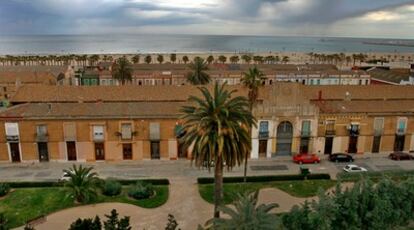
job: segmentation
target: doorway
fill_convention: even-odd
[[[394,151],[403,151],[404,149],[405,139],[405,135],[396,135],[395,138],[394,147]]]
[[[306,138],[301,138],[300,143],[300,154],[308,154],[309,152],[308,153],[309,149],[309,144],[310,140],[307,136]]]
[[[324,154],[332,154],[333,142],[334,137],[325,137],[325,141]]]
[[[104,143],[98,142],[100,143],[95,143],[95,160],[105,160]]]
[[[357,146],[358,140],[358,136],[350,136],[349,138],[348,153],[357,153]]]
[[[37,144],[38,148],[39,160],[41,162],[45,162],[49,161],[48,147],[47,142],[38,142]]]
[[[182,143],[181,144],[179,140],[178,142],[177,150],[178,152],[178,158],[187,158],[188,155],[187,150]]]
[[[291,123],[287,121],[284,121],[279,124],[277,128],[277,147],[276,149],[277,155],[290,155],[291,153],[292,142],[293,134],[293,127]]]
[[[132,160],[132,144],[128,143],[127,144],[123,144],[122,146],[123,152],[123,159],[126,160]]]
[[[151,159],[160,159],[160,142],[158,141],[151,141],[150,147],[151,149],[150,148],[151,154]]]
[[[19,143],[9,143],[10,147],[10,153],[12,162],[19,162],[21,161],[20,156],[20,154]]]
[[[373,140],[372,153],[379,153],[380,149],[381,136],[374,136]]]
[[[68,161],[76,161],[77,159],[76,147],[76,143],[73,141],[68,141],[70,142],[66,142],[67,152],[67,157]]]
[[[266,158],[267,148],[267,140],[259,140],[259,158]]]

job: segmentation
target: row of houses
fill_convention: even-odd
[[[23,162],[54,161],[107,161],[191,158],[191,149],[184,149],[180,143],[180,138],[184,135],[180,118],[180,108],[188,103],[187,98],[191,95],[201,96],[198,88],[191,86],[87,86],[42,86],[26,85],[20,88],[10,101],[12,106],[0,113],[0,161]],[[297,83],[279,83],[262,87],[259,97],[259,104],[253,109],[258,122],[252,133],[252,147],[251,158],[272,158],[300,153],[328,154],[335,152],[345,152],[357,154],[372,154],[414,150],[414,87],[408,86],[308,86]],[[247,95],[247,90],[240,86],[226,86],[237,90],[236,95]]]
[[[256,66],[268,77],[264,84],[271,85],[279,81],[286,82],[297,82],[306,85],[370,85],[370,76],[367,72],[359,70],[348,71],[338,70],[335,65],[321,64],[306,64],[302,65],[284,64],[262,64]],[[184,85],[189,84],[187,81],[187,74],[191,71],[187,65],[183,64],[136,64],[132,66],[133,70],[132,81],[128,84],[137,85]],[[207,72],[214,82],[226,83],[230,85],[239,85],[242,77],[249,67],[253,67],[255,65],[243,64],[210,64]],[[112,78],[112,67],[106,64],[94,67],[90,67],[78,72],[74,81],[76,85],[120,85],[120,82]]]

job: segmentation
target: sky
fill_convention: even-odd
[[[235,35],[278,35],[360,37],[389,38],[403,38],[414,39],[414,0],[32,0],[31,0],[0,0],[0,35],[31,34],[106,34],[110,33],[127,34],[200,34]]]

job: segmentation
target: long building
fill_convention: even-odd
[[[105,161],[191,158],[191,149],[182,149],[179,140],[182,134],[180,115],[180,108],[186,104],[189,95],[200,95],[198,88],[190,86],[38,86],[26,85],[21,87],[10,101],[13,106],[0,113],[0,145],[0,161],[23,162],[52,161]],[[335,152],[347,152],[357,154],[366,154],[387,153],[393,151],[414,151],[414,87],[410,86],[307,86],[296,83],[278,83],[270,86],[265,86],[260,90],[259,103],[253,111],[258,120],[257,128],[252,131],[252,149],[251,158],[272,158],[300,153],[308,153],[327,154]],[[240,86],[227,86],[238,90],[237,95],[247,95],[247,90]]]

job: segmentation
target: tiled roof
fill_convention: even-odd
[[[29,71],[25,72],[17,71],[19,72],[0,71],[0,83],[15,83],[18,81],[21,83],[34,83],[51,84],[55,84],[56,82],[56,78],[52,73],[48,72],[31,72]]]
[[[371,77],[379,80],[388,82],[400,84],[402,82],[400,81],[405,81],[409,80],[410,74],[409,70],[407,69],[406,71],[388,70],[375,68],[375,69],[369,71],[369,74],[371,74]]]
[[[385,85],[340,85],[318,86],[306,86],[302,85],[302,90],[305,97],[312,100],[318,100],[320,91],[323,100],[376,100],[403,99],[401,100],[410,99],[414,99],[414,86]]]
[[[414,100],[404,100],[394,101],[391,100],[387,101],[318,101],[312,102],[320,108],[320,112],[329,114],[332,113],[377,113],[381,114],[392,113],[414,113]]]
[[[0,112],[0,119],[71,119],[92,119],[125,118],[178,118],[180,114],[180,108],[187,102],[124,102],[108,103],[99,102],[95,103],[29,103],[17,105]]]
[[[28,85],[23,85],[11,99],[11,103],[40,102],[93,102],[97,101],[112,102],[126,102],[149,101],[186,101],[190,95],[201,95],[197,87],[189,85],[181,86],[166,85],[160,86],[139,86],[135,85],[113,86],[64,86]],[[235,89],[238,91],[233,95],[243,95],[247,96],[247,89],[241,86],[228,86],[229,89]]]
[[[44,65],[40,65],[28,66],[30,65],[24,66],[21,65],[17,66],[1,66],[0,69],[0,73],[3,72],[49,72],[53,74],[56,78],[60,73],[64,73],[68,70],[68,66],[51,66],[47,65],[43,66]]]

